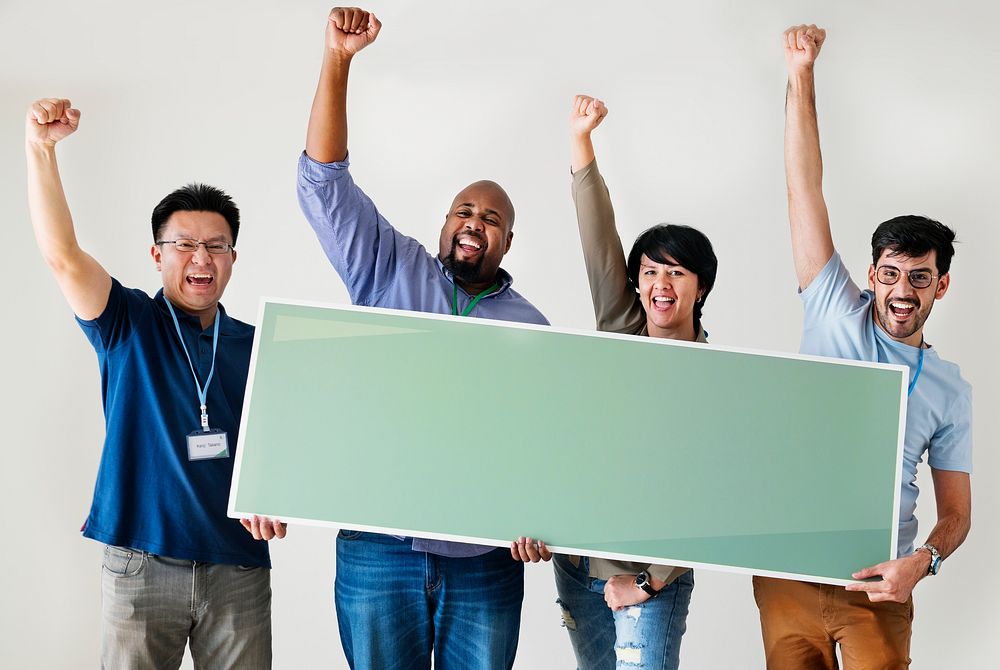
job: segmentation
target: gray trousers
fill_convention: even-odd
[[[271,668],[270,571],[265,568],[247,568],[231,565],[203,563],[162,557],[131,549],[106,545],[102,571],[102,668],[179,668],[188,641],[195,668]]]

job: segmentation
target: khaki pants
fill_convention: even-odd
[[[910,663],[909,651],[913,613],[912,596],[906,603],[884,602],[870,602],[866,593],[846,591],[842,586],[827,585],[761,577],[753,577],[754,595],[760,612],[763,642],[768,670],[835,670],[838,666],[835,649],[840,643],[845,670],[891,670],[908,668]]]

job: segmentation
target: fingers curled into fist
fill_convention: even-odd
[[[347,55],[353,55],[375,40],[381,27],[381,23],[373,13],[356,7],[336,7],[331,10],[328,18],[327,31],[327,45],[330,50]]]
[[[803,24],[788,28],[783,34],[785,52],[790,64],[797,65],[808,65],[815,61],[826,39],[826,31],[813,24]]]
[[[608,113],[608,109],[602,100],[586,95],[576,95],[573,101],[570,118],[571,128],[575,133],[584,134],[592,132],[603,120]]]
[[[70,99],[56,98],[43,98],[32,103],[27,112],[26,119],[26,137],[29,142],[39,144],[53,144],[67,136],[77,129],[80,119],[80,110],[73,108]]]

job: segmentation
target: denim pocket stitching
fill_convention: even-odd
[[[338,532],[338,539],[341,539],[349,541],[357,540],[363,533],[363,531],[346,531],[342,529]]]
[[[143,570],[147,561],[147,554],[143,551],[127,548],[108,545],[105,548],[105,556],[102,565],[102,569],[115,578],[128,578],[138,576]],[[109,558],[113,553],[121,554],[125,561],[124,569],[120,572],[111,569],[108,564]],[[139,565],[131,573],[128,569],[135,563]]]

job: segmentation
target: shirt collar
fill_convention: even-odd
[[[174,305],[178,321],[184,327],[193,329],[200,333],[205,330],[201,325],[200,317],[190,314]],[[220,336],[227,333],[230,320],[221,302],[217,303],[220,332]],[[163,289],[161,287],[155,295],[154,300],[162,311],[169,317],[169,312],[166,306],[166,299],[163,293]]]
[[[499,286],[495,294],[501,293],[511,286],[513,281],[511,275],[502,268],[498,268],[496,282]],[[439,269],[445,277],[451,283],[456,282],[452,273],[444,267],[442,262],[439,258],[435,257],[435,261]]]

